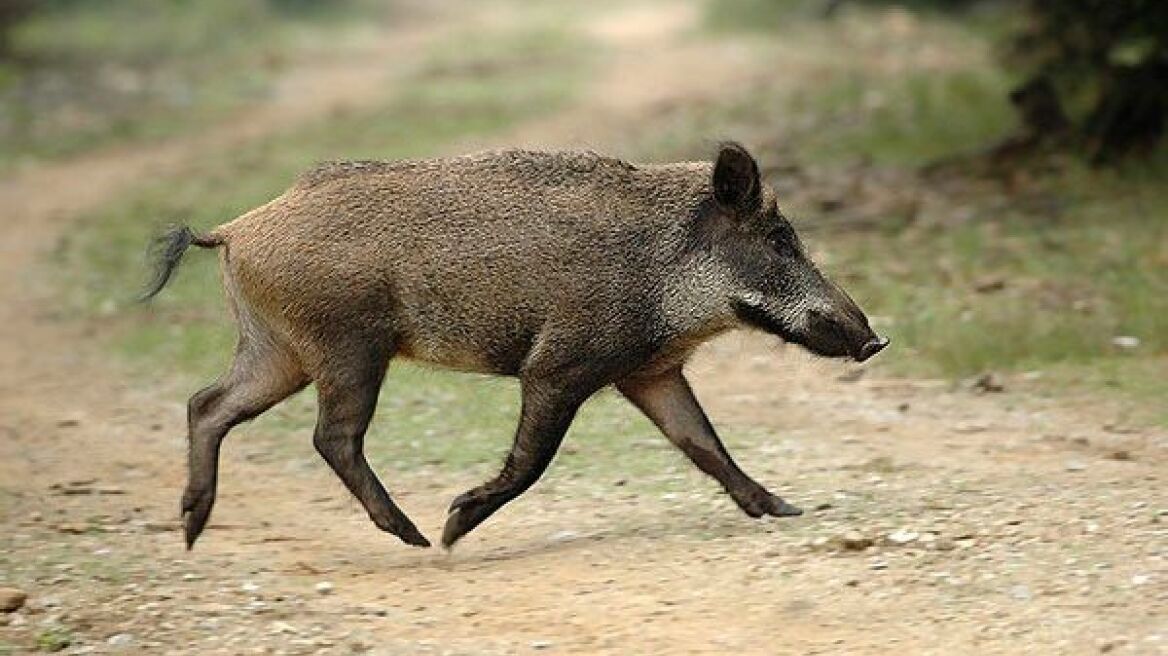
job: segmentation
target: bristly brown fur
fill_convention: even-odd
[[[182,502],[188,546],[201,534],[214,502],[219,444],[230,429],[315,381],[321,410],[313,443],[378,526],[417,547],[430,545],[389,496],[362,456],[362,442],[390,358],[406,357],[450,368],[519,377],[524,401],[513,448],[499,476],[455,499],[442,541],[448,547],[534,483],[548,466],[579,405],[600,388],[616,384],[704,471],[718,479],[748,515],[789,515],[797,511],[742,473],[721,445],[680,373],[695,346],[719,333],[743,325],[758,326],[827,356],[870,354],[880,349],[860,309],[812,265],[780,212],[751,155],[738,144],[723,145],[716,161],[637,166],[590,152],[501,151],[455,158],[393,162],[334,162],[306,172],[282,196],[200,237],[181,227],[159,239],[158,270],[146,297],[162,289],[188,246],[224,246],[223,278],[241,332],[234,363],[223,379],[191,398],[189,483]]]

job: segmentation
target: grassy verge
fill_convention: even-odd
[[[147,0],[111,0],[100,2],[47,3],[14,29],[12,36],[13,57],[0,63],[0,170],[28,161],[64,156],[117,141],[159,137],[202,126],[243,104],[261,99],[271,91],[271,79],[292,59],[316,56],[326,43],[334,50],[337,42],[351,40],[357,21],[377,20],[387,11],[363,0],[330,3],[328,9],[314,9],[305,3],[276,0],[210,0],[199,2],[154,2]]]
[[[807,228],[812,246],[829,246],[833,271],[894,336],[897,356],[879,364],[901,374],[962,377],[986,371],[1036,371],[1045,388],[1062,393],[1089,390],[1113,392],[1140,405],[1142,418],[1168,424],[1159,401],[1168,390],[1168,204],[1162,192],[1168,176],[1168,153],[1115,171],[1096,171],[1072,161],[1053,172],[1022,171],[1005,185],[961,180],[950,194],[915,176],[916,169],[937,159],[976,152],[1006,135],[1015,123],[1005,98],[1011,80],[996,64],[990,48],[993,17],[969,18],[937,11],[910,12],[878,3],[851,6],[844,16],[825,22],[798,3],[727,4],[710,2],[711,29],[739,29],[759,47],[759,56],[773,58],[777,74],[744,96],[674,117],[667,132],[649,137],[644,149],[660,158],[703,156],[705,147],[694,135],[727,134],[761,146],[763,158],[816,169],[815,183],[852,189],[857,169],[872,174],[868,187],[886,185],[930,203],[916,216],[907,220],[889,208],[877,213],[877,230],[831,229],[815,219],[829,211],[779,174],[774,182],[791,191],[787,207]],[[912,43],[902,48],[887,38],[871,38],[871,30],[899,32]],[[789,81],[801,72],[818,83],[793,87]],[[1115,346],[1116,336],[1137,337],[1138,347]],[[893,191],[876,189],[869,196]]]
[[[860,293],[875,300],[876,312],[895,317],[895,328],[912,354],[937,373],[959,376],[997,368],[1030,369],[1056,364],[1097,366],[1114,359],[1113,365],[1168,354],[1168,279],[1164,265],[1168,257],[1168,205],[1156,185],[1125,174],[1084,173],[1087,183],[1072,173],[1044,183],[1045,195],[1062,199],[1068,206],[1056,219],[1008,207],[979,220],[879,238],[845,239]],[[1112,343],[1116,336],[1135,336],[1140,344],[1127,350]],[[915,253],[913,258],[894,257],[895,253]]]

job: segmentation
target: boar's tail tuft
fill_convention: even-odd
[[[213,232],[206,235],[198,235],[186,226],[178,226],[170,229],[153,240],[148,251],[148,256],[154,263],[154,273],[148,285],[139,298],[140,302],[147,302],[162,290],[172,276],[186,250],[192,245],[204,248],[213,248],[223,245],[225,241],[222,235]]]

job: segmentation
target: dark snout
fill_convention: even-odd
[[[864,362],[884,349],[890,342],[889,338],[877,336],[864,344],[854,358],[859,362]]]
[[[818,308],[809,310],[807,333],[802,341],[803,345],[816,354],[829,357],[844,357],[863,362],[874,356],[888,346],[890,339],[878,335],[872,330],[865,314],[844,290],[824,278],[820,278],[823,284]]]
[[[807,334],[799,341],[808,349],[821,356],[851,358],[859,362],[864,362],[882,350],[890,343],[887,338],[876,335],[871,329],[865,316],[853,305],[849,304],[830,312],[810,311]]]

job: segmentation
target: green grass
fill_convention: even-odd
[[[310,56],[330,38],[334,42],[348,38],[357,20],[372,21],[386,11],[365,0],[351,0],[331,4],[328,11],[302,11],[293,3],[264,0],[208,0],[197,2],[156,2],[152,0],[111,0],[99,2],[71,2],[38,11],[15,28],[12,37],[15,60],[0,62],[0,169],[27,161],[65,156],[113,142],[170,135],[204,125],[243,104],[261,99],[271,91],[270,81],[290,58]]]
[[[786,109],[792,113],[819,117],[815,128],[806,132],[799,141],[798,154],[801,159],[812,162],[829,162],[847,158],[867,158],[879,165],[911,165],[981,149],[1001,138],[1014,122],[1006,99],[1010,86],[1008,76],[995,67],[939,72],[916,71],[889,77],[871,77],[858,72],[845,73],[815,93],[797,98]]]
[[[38,651],[54,653],[64,650],[72,644],[74,640],[73,633],[67,627],[59,626],[54,626],[41,630],[36,639],[36,647]]]
[[[820,0],[715,0],[706,3],[704,20],[708,26],[717,30],[744,30],[779,34],[794,22],[802,21],[821,13],[824,3]]]
[[[1097,178],[1088,190],[1076,190],[1073,180],[1050,180],[1052,191],[1068,199],[1071,209],[1058,221],[1015,213],[966,224],[880,237],[840,237],[838,243],[846,258],[855,295],[866,300],[872,313],[893,318],[889,330],[898,336],[906,371],[924,371],[955,377],[996,369],[1023,370],[1057,364],[1099,365],[1104,360],[1126,361],[1168,355],[1168,280],[1163,263],[1168,241],[1168,205],[1154,186],[1117,179],[1114,190]],[[1120,334],[1140,338],[1140,347],[1124,354],[1111,343]],[[1000,290],[976,291],[992,281],[1004,285]],[[893,257],[899,253],[913,253],[914,257]]]

